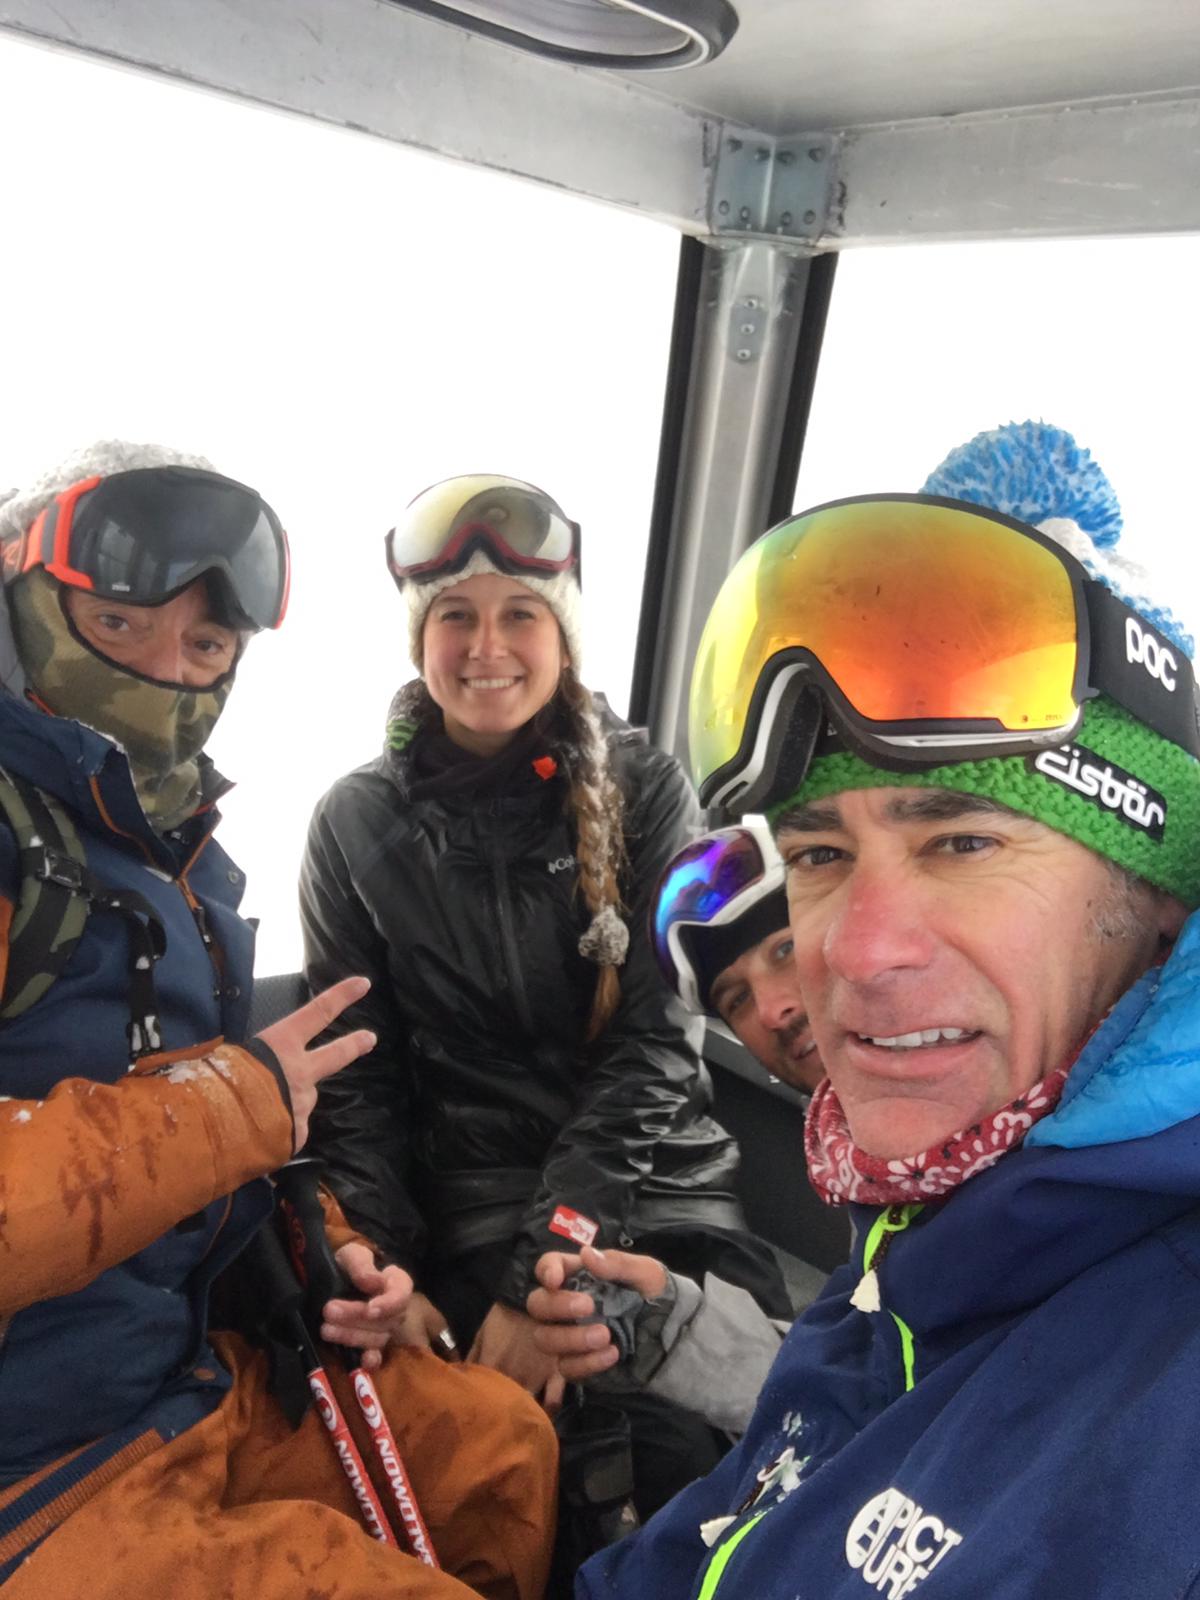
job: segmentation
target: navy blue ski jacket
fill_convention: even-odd
[[[167,952],[155,969],[164,1051],[129,1069],[129,928],[121,915],[96,907],[63,973],[37,1003],[0,1027],[0,1490],[82,1449],[30,1493],[0,1494],[0,1554],[13,1545],[16,1531],[120,1453],[143,1452],[208,1414],[230,1384],[205,1337],[208,1284],[271,1209],[270,1185],[261,1177],[291,1154],[291,1113],[271,1066],[235,1044],[247,1030],[254,932],[237,914],[243,876],[210,837],[216,814],[200,814],[163,839],[144,819],[124,754],[100,734],[0,693],[0,764],[61,800],[79,830],[90,870],[110,889],[134,889],[155,907],[167,931]],[[12,831],[0,820],[0,974],[22,878]]]
[[[579,1600],[861,1600],[918,1595],[923,1600],[1182,1600],[1200,1593],[1200,920],[1188,922],[1168,962],[1143,977],[1116,1005],[1084,1047],[1058,1110],[1035,1126],[1023,1145],[938,1204],[881,1212],[858,1206],[855,1256],[793,1328],[772,1369],[744,1439],[713,1473],[678,1496],[639,1532],[585,1564],[576,1584]],[[878,1259],[879,1311],[856,1310],[850,1299],[864,1272],[864,1259]]]

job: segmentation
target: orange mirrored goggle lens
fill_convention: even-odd
[[[742,556],[719,592],[701,638],[692,681],[690,716],[691,761],[698,784],[735,757],[743,740],[750,703],[764,666],[780,651],[799,648],[810,651],[834,682],[855,715],[869,723],[990,723],[997,729],[1033,735],[1069,725],[1076,717],[1077,598],[1065,559],[1017,526],[963,506],[893,496],[832,503],[782,524],[761,538]]]

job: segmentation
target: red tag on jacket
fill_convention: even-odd
[[[549,1231],[565,1237],[580,1245],[591,1245],[599,1230],[599,1225],[591,1219],[568,1207],[559,1205],[555,1210],[549,1225]]]
[[[557,762],[554,757],[547,755],[533,760],[531,764],[536,774],[544,781],[548,781],[556,775],[558,769]]]

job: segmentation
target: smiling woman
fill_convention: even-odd
[[[395,696],[384,757],[338,782],[315,812],[301,883],[309,983],[319,989],[333,973],[365,972],[374,982],[350,1026],[370,1026],[380,1043],[361,1071],[323,1089],[311,1139],[342,1202],[417,1280],[409,1338],[430,1345],[448,1325],[468,1359],[504,1372],[555,1408],[563,1391],[555,1360],[537,1348],[525,1306],[540,1253],[566,1242],[628,1245],[632,1238],[693,1277],[717,1267],[774,1315],[787,1315],[787,1294],[768,1250],[749,1237],[731,1186],[737,1159],[733,1140],[707,1116],[710,1093],[685,1011],[659,978],[646,932],[655,883],[696,817],[694,798],[678,763],[619,720],[582,684],[578,531],[547,494],[518,480],[479,475],[449,480],[416,497],[388,538],[389,563],[406,605],[411,652],[423,675]],[[633,1425],[635,1499],[649,1513],[725,1447],[700,1416],[639,1392],[632,1375],[617,1396]]]

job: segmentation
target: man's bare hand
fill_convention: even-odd
[[[430,1349],[442,1359],[458,1362],[462,1359],[446,1319],[437,1306],[419,1291],[413,1293],[393,1336],[392,1343],[400,1345],[410,1345]]]
[[[552,1415],[560,1408],[565,1385],[555,1362],[535,1345],[535,1325],[527,1315],[497,1302],[491,1307],[478,1332],[467,1359],[501,1372],[515,1381],[540,1400],[545,1410]]]
[[[620,1356],[604,1323],[580,1323],[579,1319],[595,1314],[592,1295],[563,1288],[564,1282],[583,1267],[599,1279],[627,1284],[649,1299],[665,1292],[668,1274],[662,1263],[651,1257],[614,1250],[602,1251],[585,1246],[578,1255],[564,1252],[548,1252],[539,1259],[535,1271],[541,1287],[531,1292],[527,1300],[527,1312],[537,1325],[533,1340],[539,1349],[556,1360],[560,1376],[567,1381],[583,1381],[615,1365]]]
[[[422,1293],[415,1293],[409,1306],[403,1334],[397,1336],[397,1342],[417,1345],[430,1348],[443,1359],[461,1363],[462,1358],[447,1320],[438,1307]]]
[[[336,1261],[364,1299],[330,1299],[323,1307],[321,1337],[328,1342],[363,1351],[362,1366],[369,1371],[377,1370],[382,1362],[382,1352],[389,1344],[410,1342],[403,1335],[413,1294],[412,1278],[396,1264],[377,1268],[372,1251],[362,1243],[351,1241],[336,1251]]]
[[[357,1030],[311,1050],[309,1042],[331,1025],[346,1008],[363,998],[371,986],[368,978],[356,976],[341,980],[258,1035],[276,1055],[288,1085],[295,1130],[294,1154],[307,1142],[309,1117],[316,1103],[318,1083],[375,1048],[376,1036],[368,1030]]]

